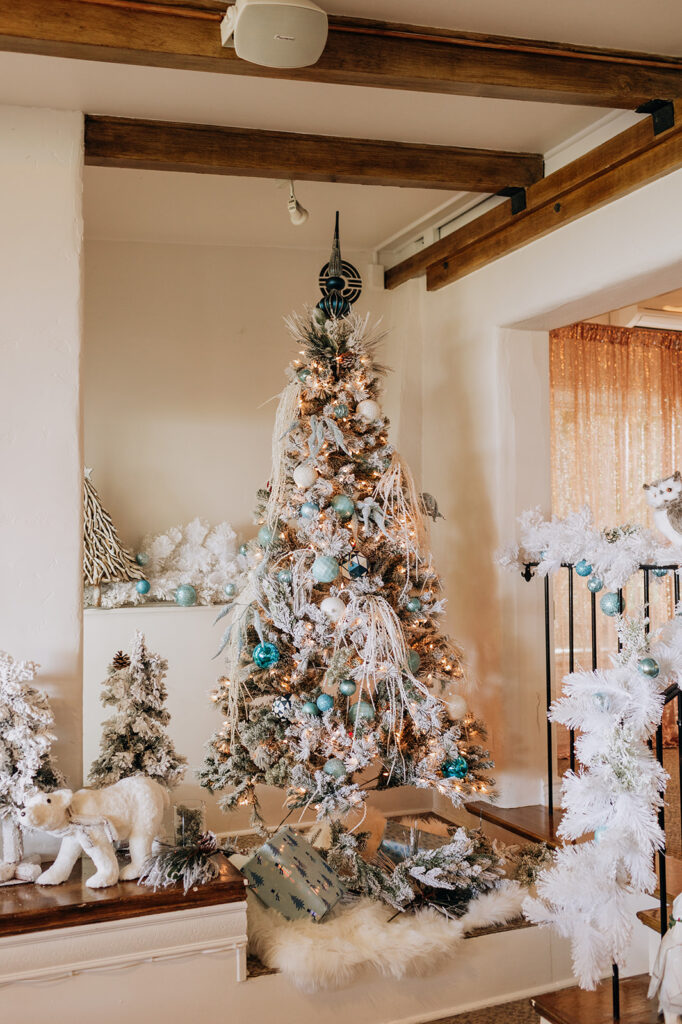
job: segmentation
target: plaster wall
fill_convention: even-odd
[[[81,749],[81,578],[80,552],[82,496],[79,387],[81,282],[80,267],[82,229],[81,214],[82,117],[80,113],[0,106],[0,393],[1,424],[0,429],[0,647],[19,659],[35,660],[40,664],[39,686],[48,691],[56,715],[57,751],[62,769],[70,776],[80,777]]]

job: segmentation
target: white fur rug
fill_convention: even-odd
[[[305,992],[346,986],[363,969],[370,966],[387,976],[400,978],[408,974],[427,974],[444,958],[454,952],[467,933],[477,928],[506,923],[520,916],[522,903],[526,893],[516,882],[503,881],[497,889],[482,895],[472,902],[466,914],[457,920],[450,920],[431,908],[403,914],[390,920],[394,913],[388,906],[366,899],[335,911],[319,924],[309,920],[287,921],[276,911],[265,908],[255,895],[248,894],[248,926],[249,952],[255,954],[264,964],[285,974],[292,983]]]

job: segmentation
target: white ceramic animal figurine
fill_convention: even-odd
[[[120,880],[133,880],[141,874],[144,863],[151,854],[153,840],[160,834],[164,811],[169,799],[167,791],[153,779],[134,775],[102,789],[60,790],[49,793],[40,793],[28,800],[20,816],[22,825],[45,831],[63,837],[58,856],[54,863],[35,880],[38,885],[57,885],[68,879],[83,849],[92,860],[97,871],[85,884],[92,888],[113,886]],[[128,840],[131,862],[120,871],[113,844],[117,840]]]
[[[648,998],[653,999],[658,993],[659,1011],[663,1012],[665,1024],[678,1024],[682,1014],[682,895],[678,895],[673,904],[672,915],[676,925],[669,929],[661,940],[658,952],[651,976]]]
[[[682,476],[678,470],[673,475],[650,483],[643,486],[647,503],[654,509],[653,517],[655,525],[660,532],[677,547],[682,547]]]

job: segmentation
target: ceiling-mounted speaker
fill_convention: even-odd
[[[232,45],[232,37],[237,57],[265,67],[286,68],[305,67],[316,63],[325,48],[328,31],[327,13],[311,0],[236,0],[235,4],[229,7],[221,25],[222,46]]]

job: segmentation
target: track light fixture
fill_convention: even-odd
[[[302,225],[308,220],[309,212],[300,204],[296,198],[294,190],[294,183],[290,179],[289,184],[289,190],[288,209],[290,219],[293,225],[298,226]]]

